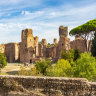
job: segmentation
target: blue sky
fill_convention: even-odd
[[[94,19],[96,19],[96,0],[0,0],[0,43],[16,42],[20,42],[21,40],[21,30],[25,29],[26,28],[32,28],[34,36],[39,36],[39,40],[40,42],[42,38],[46,38],[48,42],[52,43],[54,38],[57,38],[59,41],[59,38],[58,29],[60,25],[68,26],[68,31],[69,31],[73,28],[86,22],[89,20]],[[74,37],[70,37],[72,41],[74,38]]]

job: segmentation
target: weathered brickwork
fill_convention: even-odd
[[[5,92],[3,93],[7,95],[3,95],[5,96],[9,96],[7,94],[9,94],[12,90],[14,94],[14,92],[18,92],[16,93],[20,92],[24,94],[22,95],[17,95],[20,96],[25,96],[26,93],[29,92],[30,92],[30,95],[27,94],[26,96],[92,96],[96,96],[96,83],[88,82],[88,80],[87,79],[73,78],[66,78],[60,77],[62,78],[56,77],[37,77],[25,76],[27,77],[21,76],[0,76],[0,87],[1,91],[0,93]],[[35,90],[36,91],[38,90],[37,94],[35,94]],[[12,95],[12,94],[10,96],[18,96],[16,95]],[[33,89],[33,93],[31,93],[32,91]],[[39,94],[41,93],[42,95]],[[33,94],[35,95],[32,95]]]
[[[79,39],[76,39],[70,42],[70,45],[71,49],[78,49],[82,52],[85,52],[86,51],[85,40],[81,39],[77,38]]]
[[[1,45],[0,46],[0,53],[4,53],[5,51],[5,45],[3,44]]]
[[[35,37],[34,38],[32,29],[24,29],[26,30],[22,30],[22,40],[20,44],[20,62],[25,62],[32,63],[34,58],[36,58],[36,55],[37,57],[39,53],[38,50],[38,37],[37,36]]]
[[[82,52],[85,52],[86,50],[85,40],[80,37],[76,36],[75,39],[76,40],[70,41],[70,39],[68,37],[68,27],[62,26],[60,26],[59,29],[59,41],[57,41],[56,37],[53,41],[53,42],[52,46],[48,46],[47,41],[46,39],[42,39],[42,40],[39,44],[39,39],[36,35],[36,37],[33,36],[33,32],[32,29],[26,29],[22,30],[21,41],[20,43],[12,43],[4,44],[0,45],[0,53],[5,53],[8,62],[14,62],[19,61],[25,63],[23,62],[33,63],[39,60],[45,59],[49,58],[56,61],[57,60],[61,57],[61,52],[64,51],[62,50],[67,51],[71,49],[78,49]],[[91,51],[91,43],[93,42],[91,42],[89,47],[89,51]],[[87,41],[87,46],[89,43],[89,41]]]
[[[70,48],[70,39],[68,37],[68,27],[60,26],[59,29],[59,35],[60,37],[57,48],[57,57],[60,58],[61,54],[62,51],[65,50],[63,51],[68,51]]]
[[[15,62],[19,61],[19,44],[13,43],[7,43],[9,44],[5,44],[5,52],[4,52],[7,58],[7,61],[13,63],[11,62]]]

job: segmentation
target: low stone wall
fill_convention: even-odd
[[[23,95],[18,95],[19,96],[26,96],[24,95],[29,96],[96,96],[96,83],[92,83],[87,81],[89,80],[82,78],[83,79],[79,78],[65,78],[59,77],[61,78],[57,77],[41,77],[25,76],[4,76],[0,75],[0,90],[1,96],[17,96],[17,95],[13,95],[10,93],[14,92],[17,94],[19,92],[23,93]]]

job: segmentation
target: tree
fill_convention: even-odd
[[[92,41],[91,51],[92,55],[96,57],[96,31],[94,34],[94,39]]]
[[[7,64],[7,60],[6,62],[7,59],[6,56],[2,53],[0,53],[0,68],[4,68]]]
[[[47,61],[44,60],[42,61],[40,61],[36,62],[36,69],[41,73],[44,75],[46,75],[46,70],[50,65],[51,67],[51,63],[52,64],[50,60],[45,60]]]
[[[89,50],[89,46],[90,48],[91,41],[94,37],[94,34],[96,30],[96,19],[92,20],[91,20],[84,24],[72,29],[69,33],[70,35],[77,36],[75,35],[82,37],[85,41],[86,49],[87,53]],[[87,42],[87,40],[89,40],[89,45]],[[86,45],[88,44],[88,46]]]
[[[69,62],[74,61],[76,61],[80,56],[80,51],[77,49],[70,49],[68,52],[62,51],[61,56],[61,58],[69,61]]]
[[[75,49],[74,52],[74,57],[73,61],[76,61],[79,57],[80,59],[80,54],[81,54],[79,50],[77,49]]]
[[[66,51],[62,51],[61,54],[61,58],[67,60],[68,58],[68,53],[67,55]]]
[[[54,46],[54,44],[52,44],[48,43],[47,46],[49,48]]]
[[[87,78],[89,80],[95,79],[96,81],[96,59],[90,55],[92,54],[90,53],[88,53],[84,52],[86,53],[81,53],[81,54],[80,58],[75,61],[77,62],[74,62],[74,68],[73,66],[74,73],[74,77]]]
[[[47,68],[46,72],[47,76],[53,76],[58,77],[67,76],[67,77],[72,75],[69,74],[72,74],[70,62],[69,64],[69,61],[63,59],[59,59],[61,60],[58,60],[57,64],[55,66],[51,66]]]

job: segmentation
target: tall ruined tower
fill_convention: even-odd
[[[46,55],[46,51],[47,45],[47,40],[46,39],[42,39],[41,45],[40,43],[39,46],[39,55],[40,57],[44,57],[45,59]]]
[[[22,30],[22,36],[21,37],[22,41],[21,39],[20,50],[20,61],[23,62],[27,62],[32,63],[34,57],[35,59],[38,54],[38,37],[34,37],[33,34],[33,33],[32,29],[24,29],[26,30]]]
[[[61,53],[64,49],[64,51],[68,51],[70,49],[70,45],[69,42],[70,44],[70,39],[68,37],[68,27],[60,26],[59,29],[59,35],[60,37],[57,50],[57,57],[59,58],[61,55]]]
[[[24,29],[26,30],[22,30],[22,35],[21,39],[22,37],[23,48],[27,48],[35,46],[33,45],[35,44],[31,42],[34,42],[34,39],[32,29]]]
[[[58,42],[56,38],[55,37],[53,42],[55,46],[56,46]]]

